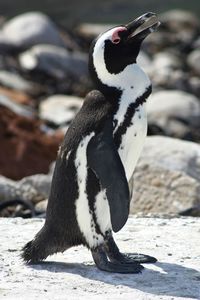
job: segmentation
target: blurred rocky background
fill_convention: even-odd
[[[0,216],[9,217],[20,216],[24,217],[37,216],[44,216],[50,187],[54,163],[59,145],[71,121],[81,106],[85,95],[92,87],[87,68],[88,51],[92,39],[113,24],[125,23],[147,11],[153,11],[159,14],[161,25],[158,31],[149,36],[144,43],[138,62],[149,75],[153,84],[153,93],[148,102],[148,116],[149,120],[148,137],[142,154],[133,177],[134,192],[131,204],[131,213],[147,213],[200,216],[200,2],[195,0],[185,1],[100,1],[84,1],[84,5],[79,1],[48,1],[29,3],[27,9],[27,0],[15,1],[15,5],[6,0],[1,0],[0,7],[0,172]],[[5,208],[4,203],[8,201],[13,205]]]

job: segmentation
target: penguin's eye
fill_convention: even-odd
[[[118,44],[119,43],[121,39],[120,38],[116,38],[111,41],[115,44]]]
[[[112,37],[112,39],[111,40],[113,44],[117,44],[120,43],[121,39],[120,34],[121,36],[121,33],[127,30],[125,27],[119,27],[113,32]]]

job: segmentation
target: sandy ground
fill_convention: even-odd
[[[152,218],[130,218],[126,225],[115,237],[118,245],[123,252],[138,252],[148,254],[157,257],[158,261],[155,265],[150,264],[146,264],[143,272],[138,275],[134,275],[113,274],[100,271],[95,267],[90,253],[86,248],[78,247],[70,249],[63,254],[59,254],[49,257],[47,261],[41,264],[33,266],[28,266],[24,265],[20,258],[20,251],[23,245],[35,235],[43,223],[43,219],[30,219],[24,220],[19,218],[13,219],[2,218],[0,221],[0,299],[52,299],[132,299],[136,300],[147,299],[200,299],[200,218],[176,218],[172,219]]]

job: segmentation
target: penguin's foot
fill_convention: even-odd
[[[127,254],[122,254],[116,244],[112,236],[109,236],[106,241],[104,247],[105,251],[111,262],[119,262],[123,264],[126,263],[133,263],[131,262],[140,263],[154,263],[158,260],[157,259],[153,257],[148,255],[135,253]]]
[[[106,253],[103,249],[102,246],[99,246],[93,250],[92,251],[92,255],[95,263],[97,267],[101,270],[109,272],[118,273],[122,273],[126,274],[131,273],[135,274],[136,273],[140,273],[144,267],[137,262],[133,261],[129,262],[131,261],[125,262],[127,261],[117,261],[117,260],[113,262],[112,261],[108,261]]]
[[[117,261],[119,260],[123,262],[129,263],[129,262],[146,263],[156,263],[157,261],[157,259],[151,256],[143,254],[135,253],[130,253],[132,254],[126,253],[124,254],[120,253],[120,258],[117,259]]]

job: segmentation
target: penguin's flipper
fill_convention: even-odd
[[[120,230],[124,225],[128,219],[130,199],[128,182],[127,181],[124,168],[119,155],[113,139],[113,130],[112,120],[108,119],[105,123],[101,131],[92,138],[88,146],[87,153],[87,157],[88,165],[93,171],[99,179],[101,184],[102,188],[106,190],[107,199],[109,203],[111,219],[112,227],[113,231],[116,232]]]

